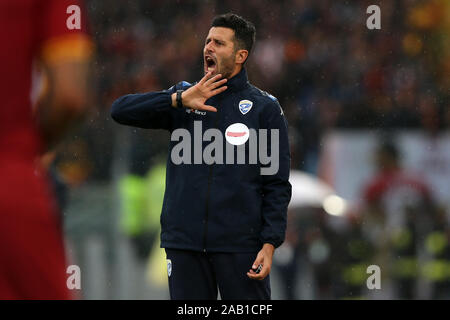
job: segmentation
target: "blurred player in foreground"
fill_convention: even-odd
[[[40,167],[39,156],[58,142],[72,125],[78,122],[85,109],[87,97],[87,69],[92,50],[92,43],[84,32],[84,27],[69,29],[68,6],[80,4],[75,0],[6,0],[0,2],[0,39],[2,46],[0,53],[0,92],[3,102],[0,110],[0,299],[69,299],[70,295],[66,285],[66,269],[62,235],[55,202],[45,171]],[[46,77],[44,94],[33,109],[30,97],[33,64],[39,65]]]

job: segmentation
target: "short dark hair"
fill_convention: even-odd
[[[244,49],[250,52],[255,41],[256,30],[254,25],[240,16],[232,13],[227,13],[225,14],[219,15],[214,18],[211,24],[211,27],[223,27],[228,28],[233,30],[235,34],[235,49]]]

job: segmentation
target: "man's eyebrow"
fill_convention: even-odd
[[[213,37],[207,37],[205,40],[206,43],[208,40],[212,41],[212,40],[225,43],[226,42],[228,41],[224,39],[215,38]]]

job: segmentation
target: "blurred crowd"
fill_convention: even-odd
[[[285,298],[292,299],[304,298],[319,299],[450,299],[450,208],[437,200],[435,191],[422,174],[406,168],[404,164],[402,153],[391,136],[388,140],[380,140],[378,145],[373,151],[374,173],[361,186],[358,199],[353,199],[342,215],[332,214],[319,204],[290,207],[286,241],[277,251],[275,258],[275,265],[282,277]],[[307,295],[303,288],[311,287]],[[352,165],[359,166],[357,159]]]
[[[97,56],[93,66],[94,80],[93,87],[94,103],[84,127],[69,146],[71,151],[64,154],[84,154],[76,159],[64,159],[72,164],[70,175],[75,181],[87,179],[104,180],[110,178],[117,127],[111,125],[109,110],[112,101],[123,94],[165,89],[182,80],[193,82],[202,76],[202,47],[213,15],[230,11],[237,13],[254,22],[257,30],[257,40],[247,66],[251,82],[277,97],[284,109],[291,128],[293,167],[315,172],[322,134],[332,128],[421,128],[435,134],[450,125],[449,90],[450,85],[449,2],[442,0],[420,0],[380,1],[381,17],[381,30],[370,30],[366,28],[367,8],[372,1],[293,0],[277,1],[201,1],[197,0],[169,1],[155,0],[111,1],[87,0],[86,4],[91,33],[97,46]]]
[[[147,0],[121,0],[113,1],[87,0],[86,5],[91,35],[96,45],[97,54],[93,66],[93,104],[83,125],[58,152],[55,163],[60,174],[71,185],[79,185],[85,181],[111,182],[118,158],[125,162],[129,173],[143,176],[151,167],[153,158],[166,150],[168,135],[161,132],[120,127],[112,123],[109,113],[110,103],[123,94],[167,89],[181,80],[194,82],[201,78],[203,67],[202,48],[214,15],[232,11],[254,22],[257,32],[257,40],[246,67],[253,84],[277,97],[283,108],[290,126],[290,136],[292,155],[292,168],[317,173],[323,135],[331,129],[374,129],[382,131],[397,129],[418,129],[434,137],[450,127],[450,2],[445,0],[351,1],[318,0],[246,1],[217,1],[185,0],[181,1]],[[344,238],[322,224],[322,233],[327,232],[331,243],[356,242],[351,252],[332,251],[340,258],[347,257],[349,261],[370,258],[358,254],[368,255],[379,251],[368,249],[373,243],[363,241],[361,224],[356,222]],[[378,3],[381,10],[381,30],[369,30],[366,26],[367,6]],[[316,281],[326,283],[330,268],[325,271]],[[341,288],[346,294],[333,293],[332,297],[343,297],[349,292]],[[410,288],[404,297],[411,297]],[[320,215],[316,215],[317,222],[320,226]],[[352,272],[348,271],[347,277],[352,279]],[[437,235],[431,242],[441,239]]]

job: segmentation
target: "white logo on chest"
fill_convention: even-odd
[[[248,100],[241,100],[239,103],[239,109],[241,113],[245,115],[247,113],[251,110],[253,103],[252,101]]]
[[[234,123],[227,127],[225,134],[226,141],[233,145],[241,145],[245,143],[249,138],[249,130],[247,126],[245,124],[241,123]]]

